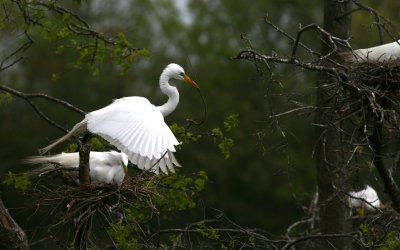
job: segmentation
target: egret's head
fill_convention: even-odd
[[[178,80],[182,80],[188,83],[194,87],[196,88],[200,88],[199,87],[196,82],[195,82],[185,73],[183,68],[177,64],[173,63],[171,63],[165,68],[164,72],[166,72],[170,78],[173,78]]]

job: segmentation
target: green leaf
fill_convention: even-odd
[[[239,118],[238,120],[239,115],[237,114],[231,114],[233,115],[229,115],[224,121],[224,126],[226,131],[229,131],[237,126],[238,126],[239,122]]]
[[[202,222],[197,225],[196,231],[204,237],[208,238],[212,240],[218,240],[220,236],[219,235],[218,230],[214,228],[206,226],[204,222]]]
[[[215,128],[211,130],[211,134],[214,138],[213,137],[214,143],[217,141],[217,138],[222,139],[224,135],[223,134],[221,129],[219,128]]]
[[[229,138],[224,138],[224,140],[218,145],[221,152],[224,156],[226,160],[227,159],[231,156],[231,150],[234,144],[234,143],[233,139]]]
[[[17,176],[10,171],[8,171],[8,175],[3,182],[3,184],[9,185],[13,185],[15,187],[13,188],[19,189],[25,191],[28,187],[30,185],[30,181],[28,179],[27,175],[25,175]]]
[[[195,187],[197,191],[201,191],[204,190],[206,182],[207,182],[208,178],[205,172],[206,171],[199,171],[198,176],[199,174],[199,177],[195,179],[194,183],[195,185]]]
[[[183,145],[187,144],[191,142],[194,142],[200,139],[201,137],[201,135],[192,133],[187,131],[186,130],[183,126],[180,126],[175,123],[173,123],[170,127],[171,130],[177,138],[180,143],[181,141],[181,145]]]

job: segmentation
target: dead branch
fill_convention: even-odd
[[[23,54],[25,52],[34,44],[34,42],[25,31],[24,35],[26,36],[27,40],[27,41],[14,51],[12,52],[8,55],[4,57],[0,63],[0,72],[5,70],[13,66],[23,60],[24,56],[20,56],[7,64],[6,64],[9,60],[13,58],[17,55],[19,54]]]
[[[3,85],[0,85],[0,90],[2,90],[13,95],[23,99],[30,105],[39,116],[51,125],[66,133],[68,132],[68,131],[48,117],[48,116],[43,113],[31,99],[38,98],[46,99],[52,102],[59,104],[76,112],[82,115],[85,115],[85,112],[81,110],[73,105],[65,101],[45,94],[39,93],[24,93]]]
[[[250,49],[244,49],[237,54],[234,58],[239,60],[242,59],[248,60],[253,62],[260,61],[267,63],[269,62],[281,64],[288,64],[296,66],[305,69],[318,72],[323,72],[331,74],[337,77],[340,81],[347,78],[347,74],[338,70],[334,67],[329,67],[318,65],[314,63],[310,62],[305,62],[295,58],[290,57],[278,56],[275,55],[269,56],[261,54],[254,50]]]

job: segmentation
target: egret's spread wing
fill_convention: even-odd
[[[127,155],[130,161],[141,169],[149,170],[158,173],[160,168],[165,174],[169,171],[173,171],[173,165],[180,166],[171,152],[175,152],[175,145],[179,144],[172,132],[164,121],[164,119],[160,111],[146,99],[141,97],[126,97],[115,101],[106,107],[88,114],[86,116],[88,130],[93,133],[100,135]]]

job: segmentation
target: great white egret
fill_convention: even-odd
[[[378,46],[362,49],[355,50],[351,52],[347,52],[343,53],[345,59],[349,61],[358,63],[367,62],[382,62],[390,60],[395,60],[400,58],[400,40],[389,43]]]
[[[158,174],[160,169],[163,173],[174,172],[174,166],[180,166],[173,154],[175,147],[179,143],[172,132],[164,121],[164,117],[174,111],[178,104],[179,100],[179,93],[177,88],[169,84],[170,79],[182,80],[188,83],[194,87],[199,88],[197,84],[186,74],[181,66],[171,62],[163,71],[160,77],[159,83],[161,91],[168,96],[168,101],[164,104],[160,106],[155,106],[149,102],[146,98],[134,96],[114,100],[111,104],[101,109],[88,113],[83,120],[75,125],[67,134],[48,146],[39,151],[43,154],[55,146],[71,137],[82,134],[87,130],[102,137],[127,155],[130,161],[141,169],[152,171]]]
[[[116,151],[102,152],[91,151],[89,160],[91,183],[100,183],[121,185],[127,171],[128,158],[126,154],[117,152]],[[63,153],[51,156],[35,156],[25,159],[24,162],[30,164],[55,164],[72,171],[67,171],[67,173],[71,173],[75,178],[78,183],[79,156],[79,152],[74,153]],[[53,165],[52,168],[45,168],[49,170],[56,169]]]
[[[363,189],[357,192],[349,192],[350,196],[350,206],[353,208],[364,208],[368,210],[375,210],[375,209],[380,207],[380,201],[376,191],[371,187],[369,185],[365,185],[367,186]]]

